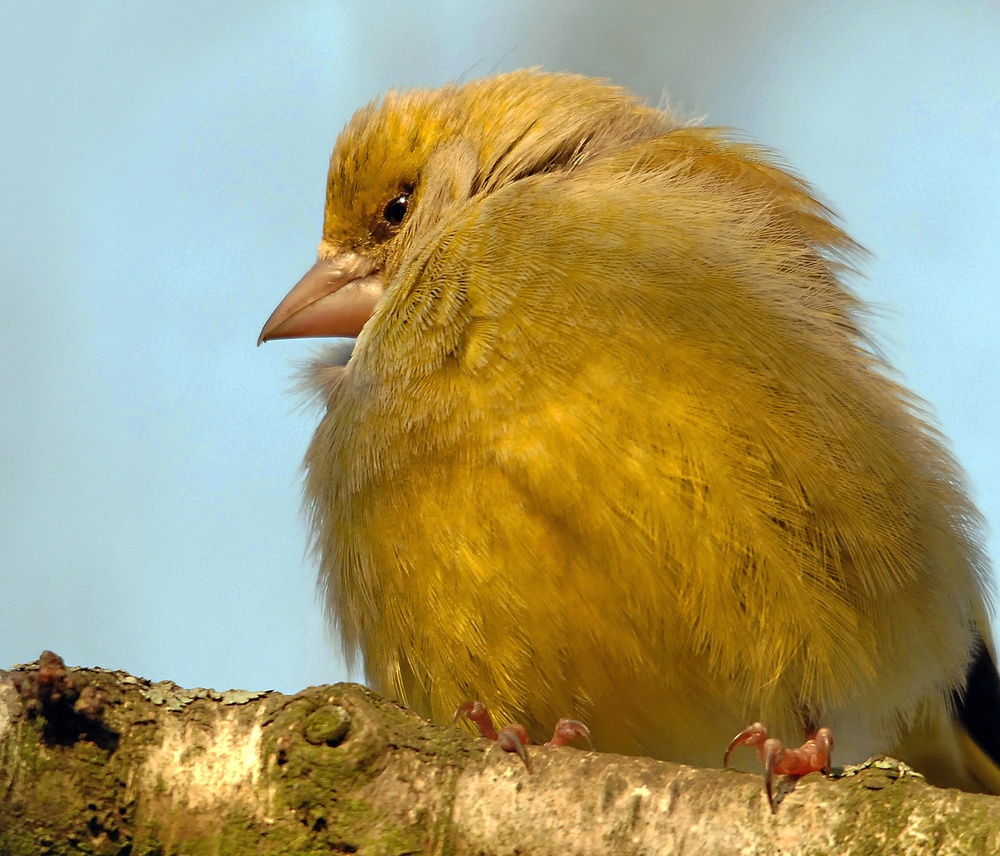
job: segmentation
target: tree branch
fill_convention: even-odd
[[[458,729],[434,726],[357,684],[312,687],[292,696],[271,692],[191,690],[99,669],[68,669],[52,654],[37,663],[0,674],[0,853],[233,854],[321,853],[428,854],[690,854],[979,854],[1000,852],[1000,798],[933,788],[894,761],[869,762],[849,777],[782,779],[777,786],[778,811],[772,815],[762,791],[762,777],[601,753],[531,747],[532,773],[515,757]]]

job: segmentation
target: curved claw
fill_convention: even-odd
[[[591,733],[585,724],[577,720],[562,717],[557,723],[551,739],[543,745],[547,747],[561,747],[579,737],[585,737],[592,751],[596,751]]]
[[[821,770],[825,776],[831,773],[833,741],[832,732],[830,728],[824,727],[818,730],[813,740],[817,753],[823,762]]]
[[[762,747],[767,738],[767,731],[761,722],[754,722],[734,737],[730,743],[724,755],[724,768],[728,768],[728,761],[734,749],[741,745],[745,745],[749,747],[756,748]]]
[[[776,812],[774,798],[773,783],[775,772],[781,764],[785,751],[783,746],[777,739],[771,738],[765,740],[762,747],[765,781],[765,789],[772,814]]]
[[[498,734],[490,714],[485,704],[479,701],[466,701],[458,706],[453,716],[452,722],[453,726],[463,715],[477,727],[481,737],[492,740],[498,740]]]
[[[530,774],[531,766],[525,746],[530,742],[524,727],[519,724],[512,724],[501,729],[497,739],[498,744],[503,751],[518,754]]]

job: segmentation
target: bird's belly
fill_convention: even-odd
[[[943,706],[961,674],[972,639],[968,624],[944,620],[952,602],[937,596],[931,576],[913,585],[865,590],[852,565],[829,548],[843,541],[835,523],[813,529],[809,509],[783,498],[772,481],[766,496],[711,475],[720,468],[691,462],[689,449],[666,442],[619,444],[608,463],[587,440],[554,431],[545,443],[535,428],[508,432],[509,440],[460,437],[423,456],[401,452],[361,476],[346,475],[333,496],[317,500],[329,513],[327,555],[335,610],[348,645],[362,650],[369,683],[443,724],[464,700],[483,700],[501,723],[521,721],[535,740],[546,740],[559,717],[587,721],[600,749],[716,766],[730,738],[752,721],[762,721],[787,744],[797,745],[811,725],[834,727],[838,762],[892,749],[898,728],[924,704]],[[927,610],[937,609],[955,638],[897,631],[901,628],[928,626]],[[872,526],[888,527],[887,517],[906,513],[888,506]],[[564,426],[565,414],[553,413],[545,424]]]

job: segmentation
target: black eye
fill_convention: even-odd
[[[387,203],[383,213],[384,220],[391,226],[395,227],[401,225],[406,216],[410,202],[410,192],[404,192]]]

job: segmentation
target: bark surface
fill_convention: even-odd
[[[0,854],[218,854],[520,854],[575,854],[629,856],[633,854],[1000,854],[1000,798],[936,789],[892,760],[873,761],[835,779],[816,775],[778,781],[776,814],[770,811],[759,776],[565,748],[530,747],[531,772],[515,757],[461,730],[436,726],[355,684],[313,687],[296,694],[185,689],[168,682],[151,683],[123,672],[67,668],[52,654],[37,663],[0,673]]]

